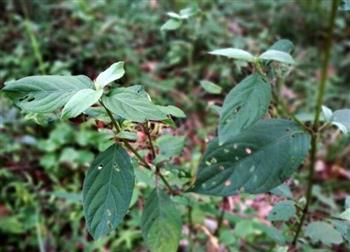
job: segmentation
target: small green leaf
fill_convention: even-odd
[[[271,221],[287,221],[295,216],[296,212],[295,202],[288,200],[285,201],[283,201],[279,202],[275,205],[270,213],[267,218]]]
[[[47,113],[52,112],[62,107],[78,92],[83,89],[89,89],[93,88],[93,82],[87,77],[82,75],[76,76],[66,76],[44,75],[42,76],[30,76],[18,80],[5,83],[3,90],[15,103],[18,106],[24,111],[38,113]]]
[[[325,121],[330,122],[332,121],[333,117],[333,113],[331,109],[326,106],[322,106],[322,111]]]
[[[181,235],[181,217],[174,204],[169,197],[169,196],[159,189],[155,189],[151,194],[147,201],[146,200],[144,211],[142,216],[141,225],[142,233],[145,241],[147,245],[152,252],[176,252],[178,247]]]
[[[144,122],[148,120],[153,120],[158,121],[162,120],[167,119],[167,115],[161,111],[158,107],[151,102],[146,92],[139,88],[141,86],[133,86],[126,88],[115,88],[111,93],[106,96],[102,98],[104,105],[114,113],[128,120],[138,122]]]
[[[173,18],[168,20],[161,26],[161,30],[167,31],[174,30],[178,29],[181,25],[183,23],[179,20],[177,19],[173,19]]]
[[[337,244],[341,244],[343,241],[343,239],[340,233],[331,225],[325,222],[317,221],[313,222],[312,222],[306,227],[305,232],[306,236],[311,238],[311,239],[314,243],[321,242],[327,245]]]
[[[220,146],[217,139],[210,142],[198,169],[195,183],[191,191],[206,195],[225,196],[233,195],[243,192],[254,194],[263,193],[267,192],[284,182],[299,166],[304,160],[309,150],[310,136],[294,122],[280,119],[273,119],[269,120],[261,120],[229,141]],[[273,158],[267,158],[273,153]]]
[[[125,139],[133,141],[136,141],[137,139],[137,133],[133,132],[126,131],[122,131],[120,132],[116,135],[118,138]]]
[[[102,88],[106,86],[110,83],[116,80],[122,78],[125,73],[124,66],[124,62],[121,61],[121,62],[114,63],[108,68],[104,71],[100,73],[97,77],[95,81],[96,89],[98,89]]]
[[[220,94],[222,90],[223,89],[219,86],[215,84],[210,81],[205,80],[201,80],[203,81],[200,81],[200,83],[203,89],[209,93],[214,94]]]
[[[278,196],[284,197],[292,199],[293,197],[293,195],[289,187],[285,184],[282,184],[272,189],[270,192],[275,195]]]
[[[160,155],[169,158],[180,155],[184,147],[185,143],[185,137],[181,136],[163,135],[157,139],[156,144],[159,146],[160,150]]]
[[[179,118],[186,118],[186,114],[179,108],[175,106],[170,105],[166,106],[161,106],[157,105],[158,108],[165,114],[173,116]]]
[[[244,50],[235,48],[225,48],[223,49],[217,49],[210,52],[209,53],[209,54],[216,55],[225,56],[229,58],[233,58],[239,60],[250,62],[254,62],[255,61],[255,57],[250,53]]]
[[[89,231],[95,240],[96,239],[108,234],[116,228],[122,221],[128,209],[132,196],[134,184],[134,172],[132,163],[128,154],[120,145],[112,145],[106,150],[98,155],[90,167],[85,178],[83,188],[83,200],[84,214]]]
[[[340,218],[346,220],[350,222],[350,208],[347,209],[339,215]]]
[[[73,118],[77,116],[86,110],[94,104],[98,102],[103,93],[103,90],[86,89],[82,89],[72,96],[65,106],[64,107],[62,113],[62,117],[65,118]]]
[[[290,40],[286,39],[282,39],[277,41],[268,49],[273,50],[275,50],[284,52],[289,54],[293,51],[294,47],[294,45]]]
[[[263,80],[262,76],[258,74],[254,74],[247,77],[231,90],[226,97],[220,114],[219,128],[218,132],[220,145],[230,140],[230,138],[234,137],[244,130],[248,128],[267,113],[271,98],[271,87],[267,82]]]
[[[346,133],[350,132],[350,109],[340,109],[342,110],[338,110],[334,111],[332,120],[332,124],[336,126],[345,134],[348,134]]]
[[[288,64],[295,64],[295,62],[291,55],[282,51],[276,50],[270,50],[272,49],[268,50],[259,56],[260,59],[265,60],[272,60],[283,63]]]

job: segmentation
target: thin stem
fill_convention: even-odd
[[[224,208],[222,208],[219,217],[218,215],[217,225],[217,229],[216,229],[214,234],[215,236],[219,236],[221,229],[224,219],[225,212]],[[223,202],[225,199],[224,197]]]
[[[46,251],[45,248],[43,240],[43,238],[41,230],[40,213],[39,209],[37,209],[36,214],[36,224],[35,222],[36,230],[37,238],[39,250],[40,252],[44,252]]]
[[[333,34],[335,23],[336,13],[339,1],[340,0],[333,0],[331,13],[329,21],[328,35],[325,42],[324,56],[323,61],[321,73],[320,86],[318,93],[316,104],[316,110],[314,119],[313,124],[313,132],[311,140],[310,161],[308,180],[308,184],[306,196],[306,204],[304,209],[298,226],[293,240],[292,245],[295,246],[297,242],[304,222],[309,209],[310,204],[312,195],[312,190],[314,181],[313,180],[315,169],[317,149],[317,144],[319,128],[320,121],[321,107],[323,103],[324,96],[328,77],[328,68],[330,60]]]
[[[130,150],[143,165],[146,168],[150,170],[152,170],[152,169],[151,165],[147,163],[147,161],[143,159],[137,151],[137,150],[134,149],[127,140],[123,139],[121,139],[127,149]],[[101,100],[100,99],[100,103],[105,110],[106,110],[107,114],[111,120],[113,125],[116,130],[117,134],[118,133],[122,130],[121,129],[119,125],[113,116],[112,112],[107,108]],[[168,182],[164,176],[159,172],[157,172],[157,176],[158,174],[160,178],[168,189],[169,189],[170,193],[174,195],[178,195],[180,193],[178,192],[173,190],[173,189]]]
[[[149,141],[150,146],[152,154],[152,155],[153,160],[156,156],[156,152],[153,144],[152,138],[150,134],[150,132],[147,124],[146,122],[143,126],[145,132]]]

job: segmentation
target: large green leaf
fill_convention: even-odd
[[[128,209],[132,196],[134,184],[134,170],[128,154],[120,145],[112,145],[106,150],[98,155],[87,172],[83,187],[83,201],[84,213],[89,232],[96,239],[107,234],[115,229],[117,226],[123,219]]]
[[[231,90],[226,97],[220,114],[219,133],[219,143],[225,143],[242,131],[246,129],[260,119],[263,115],[267,113],[271,98],[271,87],[267,82],[263,80],[262,76],[258,74],[254,74],[247,77]]]
[[[15,103],[18,106],[23,110],[30,112],[41,113],[45,113],[52,112],[64,106],[74,94],[83,89],[93,88],[93,82],[87,77],[82,75],[76,76],[67,76],[46,75],[42,76],[32,76],[23,78],[16,81],[7,82],[3,89]]]
[[[114,113],[124,118],[125,119],[137,122],[144,122],[147,120],[157,120],[155,121],[166,119],[167,115],[160,110],[156,105],[152,103],[145,92],[138,86],[132,86],[128,88],[117,88],[113,90],[110,94],[102,98],[105,105]]]
[[[240,192],[245,192],[254,194],[267,192],[279,185],[290,176],[303,161],[309,149],[310,136],[294,122],[280,119],[273,119],[269,120],[261,120],[248,129],[222,145],[218,145],[218,140],[216,139],[209,143],[208,148],[200,164],[194,186],[191,191],[202,194],[222,196],[234,195]]]
[[[159,189],[155,189],[151,194],[149,198],[146,202],[141,222],[142,232],[145,241],[147,245],[152,252],[173,252],[177,251],[181,234],[181,217],[174,204],[169,197],[169,196]]]
[[[98,90],[90,89],[82,89],[72,96],[68,102],[66,104],[63,109],[62,113],[62,117],[69,118],[78,116],[80,114],[89,108],[89,107],[98,102],[103,93],[102,89]]]

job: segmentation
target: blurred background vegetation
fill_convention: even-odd
[[[305,119],[313,113],[320,72],[321,56],[330,1],[306,0],[215,0],[179,0],[2,0],[0,6],[0,86],[6,81],[30,75],[51,74],[67,75],[84,74],[92,78],[115,61],[125,61],[127,74],[119,81],[120,85],[143,84],[158,104],[174,104],[186,112],[187,118],[176,121],[177,129],[166,128],[161,130],[186,136],[186,146],[180,158],[174,161],[169,170],[187,173],[197,164],[209,138],[215,134],[217,116],[214,105],[222,104],[223,95],[207,94],[200,86],[200,80],[209,80],[221,86],[226,93],[251,70],[246,64],[206,54],[210,50],[226,47],[237,47],[256,53],[262,52],[277,40],[283,38],[290,39],[295,45],[294,56],[297,62],[286,79],[282,92],[292,111]],[[85,171],[97,153],[107,147],[109,138],[97,121],[81,117],[68,122],[56,120],[58,115],[44,117],[34,114],[23,115],[0,93],[0,251],[146,251],[139,227],[144,195],[154,182],[150,173],[137,169],[137,187],[130,210],[123,225],[112,236],[93,242],[84,227],[80,192]],[[246,195],[230,197],[224,199],[194,196],[189,196],[177,204],[184,217],[183,238],[179,251],[188,251],[189,243],[194,243],[195,251],[286,251],[280,234],[290,236],[287,223],[280,226],[281,233],[274,233],[265,218],[278,197],[291,197],[290,192],[279,196],[263,195],[256,196]],[[339,136],[333,132],[326,132],[318,162],[317,184],[312,218],[317,219],[328,213],[337,213],[343,209],[345,196],[350,192],[350,137]],[[342,11],[337,17],[329,84],[325,104],[333,109],[350,107],[350,12]],[[185,20],[176,30],[168,31],[159,29],[168,19],[166,12],[179,10],[192,7],[196,14]],[[302,198],[306,173],[300,172],[288,183],[296,199]],[[192,241],[188,238],[188,226],[186,214],[189,207],[192,212],[192,223],[200,225],[204,230],[197,230]],[[223,230],[215,236],[210,231],[215,229],[221,208],[227,210]],[[332,249],[347,251],[349,243]],[[137,145],[142,147],[142,136]],[[305,245],[305,251],[313,251]]]

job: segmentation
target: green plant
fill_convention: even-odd
[[[184,142],[183,137],[163,136],[154,141],[154,137],[150,133],[149,122],[170,125],[175,124],[171,117],[184,117],[184,113],[177,107],[155,105],[141,86],[121,87],[112,86],[111,82],[120,79],[124,74],[123,62],[119,62],[112,65],[98,76],[94,82],[85,76],[34,76],[7,83],[4,89],[5,93],[24,111],[36,113],[52,113],[63,107],[61,118],[74,118],[83,113],[91,117],[95,117],[114,127],[114,143],[106,150],[98,155],[89,168],[83,187],[83,200],[85,216],[88,228],[92,236],[97,239],[115,229],[122,221],[130,204],[134,183],[134,170],[135,162],[129,157],[128,150],[139,161],[140,165],[154,172],[156,178],[155,189],[148,198],[141,222],[144,239],[152,251],[176,251],[181,233],[181,219],[169,195],[181,197],[191,192],[207,195],[227,196],[245,192],[253,194],[269,192],[282,184],[303,163],[311,145],[310,179],[306,205],[302,206],[294,201],[282,202],[276,205],[271,214],[270,221],[286,221],[297,214],[297,209],[303,208],[293,244],[296,243],[309,206],[316,151],[317,136],[321,129],[331,124],[339,125],[343,132],[350,127],[347,121],[349,110],[331,112],[325,109],[326,124],[320,125],[320,115],[326,81],[332,34],[330,33],[327,46],[314,122],[302,122],[295,116],[290,114],[285,103],[278,98],[286,67],[275,62],[289,65],[295,63],[290,54],[293,46],[290,41],[282,40],[275,43],[270,49],[258,56],[254,56],[248,52],[232,48],[215,50],[210,53],[249,62],[254,71],[229,92],[226,97],[223,106],[218,109],[220,114],[218,138],[211,141],[194,178],[187,174],[185,183],[178,183],[179,174],[169,182],[168,174],[163,167],[172,157],[180,155]],[[327,244],[343,242],[342,235],[346,239],[347,233],[341,234],[333,228],[336,224],[313,222],[305,231],[312,240],[317,241],[329,233],[334,234],[327,240]],[[144,155],[130,144],[135,138],[135,127],[141,127],[148,139],[151,159],[147,161]],[[206,89],[220,94],[220,89],[206,82]],[[347,209],[342,215],[337,225],[346,225]],[[331,23],[331,28],[334,24],[336,1],[334,1]],[[223,212],[219,219],[218,234],[225,216]],[[327,234],[319,234],[318,229],[328,230]],[[275,117],[287,117],[292,120],[278,119]],[[264,117],[273,117],[273,119],[261,119]],[[167,238],[167,244],[162,241]]]

